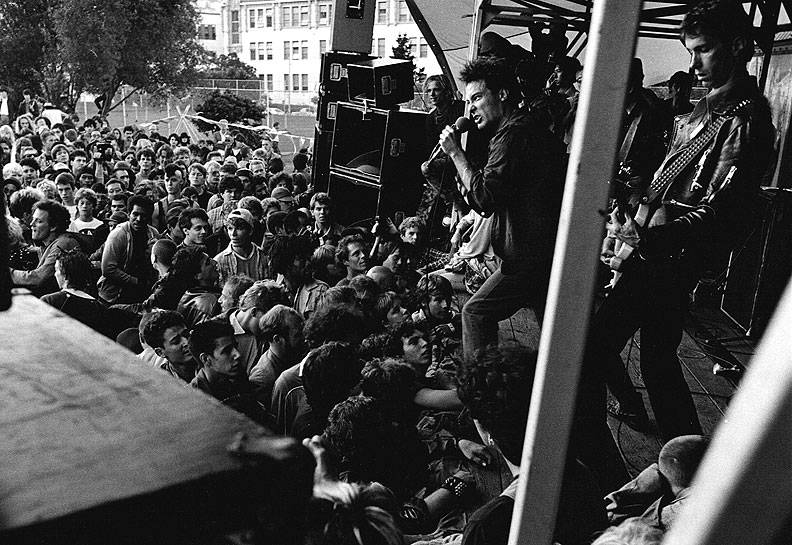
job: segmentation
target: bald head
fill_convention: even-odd
[[[381,292],[392,290],[394,283],[394,274],[389,268],[382,266],[374,266],[367,272],[367,276],[376,282]]]
[[[660,451],[658,463],[660,471],[666,478],[675,494],[680,490],[689,486],[698,467],[705,453],[709,443],[708,439],[698,435],[687,435],[674,438],[667,442]]]

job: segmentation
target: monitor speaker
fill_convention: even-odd
[[[335,4],[333,21],[330,42],[330,49],[336,51],[364,53],[371,53],[376,2],[372,0],[338,0]]]

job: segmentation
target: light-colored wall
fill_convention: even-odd
[[[241,60],[253,66],[259,76],[266,80],[268,74],[272,74],[272,89],[269,93],[271,101],[286,103],[290,101],[292,105],[299,107],[311,104],[311,98],[317,95],[320,79],[320,41],[330,42],[332,14],[328,19],[328,24],[319,24],[319,4],[335,4],[330,0],[308,0],[286,1],[260,0],[224,0],[220,1],[204,0],[216,5],[222,21],[218,28],[218,39],[223,53],[236,52]],[[428,46],[423,47],[427,56],[420,57],[419,43],[425,43],[415,22],[398,22],[398,0],[387,0],[387,22],[378,22],[375,14],[374,34],[371,54],[378,55],[379,40],[384,40],[386,58],[391,55],[398,36],[404,34],[414,39],[412,51],[416,67],[423,67],[427,75],[440,73],[439,65]],[[293,28],[281,28],[281,9],[285,6],[309,7],[309,25]],[[307,42],[308,50],[307,59],[303,59],[301,50],[298,58],[284,59],[284,41],[293,42]],[[248,10],[265,10],[272,7],[274,20],[271,28],[259,24],[257,11],[255,25],[252,29]],[[231,12],[239,10],[239,44],[231,44]],[[291,83],[293,74],[299,74],[300,90],[284,90],[284,74],[289,74]],[[272,42],[272,60],[266,60],[266,42]],[[250,43],[256,44],[255,59],[251,59]],[[259,59],[258,44],[262,44],[265,59]],[[307,76],[307,91],[303,91],[303,75]]]

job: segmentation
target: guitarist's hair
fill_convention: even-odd
[[[729,44],[736,38],[744,38],[746,43],[741,62],[749,62],[754,52],[752,24],[739,1],[735,0],[705,0],[693,6],[685,16],[680,28],[680,39],[684,44],[685,36],[710,36],[724,43]]]

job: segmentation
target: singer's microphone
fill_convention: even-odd
[[[454,123],[454,127],[457,132],[461,134],[467,132],[474,127],[474,123],[470,119],[464,116],[460,116]],[[442,154],[444,154],[443,150],[439,143],[438,143],[429,158],[427,162],[430,163]]]

